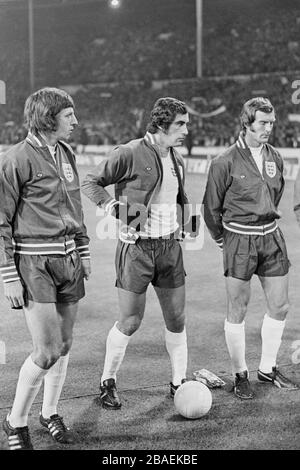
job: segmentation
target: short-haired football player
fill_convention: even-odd
[[[276,149],[268,143],[275,121],[275,111],[270,101],[262,97],[256,97],[244,103],[240,117],[241,132],[236,142],[212,161],[208,176],[203,202],[204,219],[212,237],[223,250],[224,272],[226,284],[228,303],[227,317],[225,321],[225,337],[230,357],[234,381],[234,392],[240,399],[252,399],[254,394],[249,381],[249,373],[245,357],[245,318],[250,297],[250,284],[253,273],[258,276],[266,298],[267,310],[264,316],[261,329],[262,346],[261,357],[257,375],[259,381],[287,389],[297,389],[296,385],[279,371],[277,364],[277,357],[288,311],[288,279],[289,263],[285,241],[277,222],[280,217],[278,206],[284,189],[283,166],[282,158]]]
[[[186,378],[187,358],[187,343],[185,323],[185,274],[181,247],[177,235],[182,229],[184,213],[188,203],[184,188],[184,162],[176,147],[182,145],[188,132],[189,115],[185,103],[175,98],[165,97],[157,100],[153,107],[145,136],[116,147],[93,173],[87,175],[82,183],[83,192],[96,204],[103,207],[118,218],[120,222],[120,230],[115,261],[120,314],[119,319],[110,330],[106,342],[106,354],[100,382],[100,397],[103,407],[117,409],[122,406],[116,390],[116,377],[123,360],[127,346],[133,333],[140,327],[145,312],[146,291],[150,283],[153,285],[161,306],[165,324],[165,344],[170,357],[172,369],[172,380],[170,384],[170,393],[173,397],[176,390]],[[115,187],[115,199],[105,188],[112,183]],[[137,208],[142,214],[139,224],[135,224],[135,212]],[[126,202],[125,212],[121,204],[125,198]]]

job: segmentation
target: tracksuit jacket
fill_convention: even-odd
[[[276,219],[281,218],[277,209],[284,189],[283,166],[283,160],[278,151],[268,144],[263,144],[263,174],[261,174],[241,133],[236,143],[231,146],[223,153],[212,160],[208,175],[207,183],[203,201],[203,213],[204,219],[213,239],[218,242],[222,241],[224,228],[237,233],[256,234],[266,234],[277,228]]]
[[[41,136],[35,136],[29,133],[25,140],[15,145],[0,157],[0,270],[4,283],[19,279],[14,260],[14,253],[33,255],[67,254],[76,248],[82,258],[89,258],[89,240],[83,220],[79,180],[75,162],[75,156],[70,146],[62,141],[58,142],[56,148],[56,163]]]
[[[82,183],[82,190],[94,203],[107,209],[115,209],[112,213],[124,223],[128,225],[136,218],[138,210],[145,213],[144,223],[147,217],[155,190],[161,184],[163,173],[159,148],[154,142],[152,135],[148,131],[143,138],[133,140],[126,144],[117,146],[109,153],[107,158],[97,166],[94,172],[86,175]],[[177,202],[181,210],[178,214],[178,225],[187,227],[189,219],[188,200],[184,189],[185,171],[183,157],[172,147],[171,155],[178,180],[178,188]],[[113,198],[104,187],[115,184],[115,198]],[[121,211],[119,204],[122,200],[127,206],[127,211]],[[142,229],[141,225],[137,230]]]

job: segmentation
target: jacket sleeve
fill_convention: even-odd
[[[116,148],[111,152],[110,152],[105,160],[98,165],[93,173],[88,173],[82,183],[82,192],[93,202],[97,205],[103,207],[107,213],[111,213],[117,217],[118,217],[118,212],[117,208],[120,203],[114,198],[113,198],[105,188],[110,185],[118,183],[125,179],[128,174],[131,160],[129,155],[127,155],[121,146]]]
[[[76,248],[80,255],[81,259],[91,259],[89,247],[89,242],[90,240],[87,234],[87,230],[85,225],[83,221],[82,223],[82,230],[76,233],[74,238],[75,240]],[[83,212],[82,214],[82,222],[83,220]]]
[[[300,168],[299,168],[296,179],[294,185],[293,205],[293,209],[299,226],[300,228]]]
[[[15,265],[13,245],[13,221],[18,207],[22,184],[21,178],[20,176],[22,172],[18,170],[16,164],[3,156],[0,165],[0,271],[2,276],[3,282],[11,282],[20,279]]]
[[[218,244],[222,244],[223,233],[222,216],[224,199],[228,185],[229,174],[228,163],[225,158],[217,158],[213,160],[209,169],[207,182],[202,205],[202,210],[205,223],[212,237]]]

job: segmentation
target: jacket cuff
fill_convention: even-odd
[[[81,258],[82,259],[90,259],[91,257],[89,249],[89,245],[83,245],[79,246],[76,246],[77,251],[78,251]]]
[[[220,239],[215,240],[217,244],[222,251],[223,247],[223,238],[218,238]]]
[[[0,272],[4,283],[7,283],[15,281],[20,280],[20,278],[15,265],[14,263],[7,266],[4,266],[0,267]]]
[[[106,215],[117,215],[117,206],[120,205],[120,202],[113,198],[111,198],[103,203],[102,206],[104,209]]]

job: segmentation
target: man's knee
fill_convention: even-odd
[[[167,319],[166,320],[166,325],[168,330],[172,332],[179,333],[183,331],[185,326],[185,315],[183,311],[179,311],[181,312],[174,313],[174,315],[169,315]]]
[[[73,338],[69,338],[69,339],[64,341],[62,345],[61,351],[61,355],[64,356],[70,351],[72,344]]]
[[[246,314],[250,297],[250,281],[243,281],[229,276],[226,280],[227,293],[228,305],[228,320],[234,323],[239,323],[243,321]]]
[[[229,322],[236,323],[241,323],[244,319],[246,315],[247,311],[248,303],[239,301],[238,302],[230,301],[228,307],[227,319]]]
[[[280,320],[284,320],[289,310],[289,303],[287,302],[280,302],[276,304],[274,304],[269,306],[270,310],[270,316],[276,319]]]
[[[36,364],[43,369],[50,369],[57,361],[61,355],[62,346],[58,345],[54,347],[53,346],[49,348],[45,347],[36,348],[33,352],[32,358],[35,363]]]
[[[130,316],[129,318],[123,319],[118,321],[118,325],[117,326],[120,331],[124,334],[128,336],[130,336],[138,330],[141,324],[142,319],[140,317],[136,316]]]

